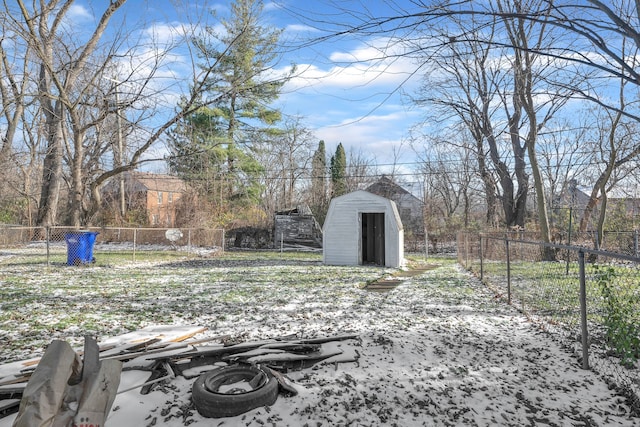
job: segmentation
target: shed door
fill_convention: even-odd
[[[361,237],[362,259],[362,264],[375,264],[385,266],[385,220],[384,213],[361,213]]]

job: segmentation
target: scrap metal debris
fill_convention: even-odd
[[[187,379],[197,378],[222,366],[259,366],[277,381],[279,393],[290,396],[298,393],[298,386],[285,375],[289,371],[305,369],[319,363],[332,364],[358,361],[358,352],[346,346],[338,345],[339,341],[358,339],[357,335],[350,334],[308,339],[301,339],[291,336],[252,342],[227,343],[229,336],[195,337],[207,328],[194,326],[155,326],[112,338],[98,344],[91,338],[87,337],[84,351],[73,351],[67,342],[55,340],[51,343],[43,357],[9,364],[0,365],[0,418],[21,410],[14,425],[34,426],[33,417],[43,418],[42,413],[51,413],[55,408],[41,408],[36,415],[32,408],[43,406],[43,402],[55,401],[58,408],[53,413],[64,412],[67,418],[84,410],[82,405],[63,404],[63,400],[71,398],[84,402],[88,396],[104,410],[100,419],[95,425],[103,425],[117,390],[121,374],[128,371],[148,371],[146,379],[132,386],[119,390],[118,394],[139,389],[141,394],[148,394],[160,384],[167,383],[177,376],[182,376]],[[37,383],[41,389],[44,382],[46,391],[33,392]],[[84,370],[80,371],[80,355],[84,355]],[[50,379],[44,381],[41,375],[51,375]],[[97,392],[101,380],[102,392]],[[70,407],[78,409],[72,415]],[[54,424],[38,423],[42,427]],[[70,386],[74,392],[69,393]]]

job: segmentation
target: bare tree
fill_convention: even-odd
[[[38,150],[33,145],[29,151],[16,150],[18,145],[15,139],[20,139],[20,126],[24,121],[25,112],[33,102],[33,97],[29,95],[29,89],[33,84],[32,75],[29,68],[29,57],[31,53],[30,45],[24,45],[21,39],[10,31],[5,31],[0,41],[0,104],[1,112],[0,119],[3,131],[0,142],[0,193],[3,197],[0,201],[0,214],[4,221],[15,221],[20,216],[18,210],[24,208],[28,222],[31,223],[31,213],[33,166],[37,164],[36,159]],[[3,15],[0,25],[6,28],[8,18]],[[30,141],[26,138],[24,146]]]
[[[141,32],[137,39],[132,28],[119,27],[115,18],[126,0],[112,0],[100,11],[95,25],[86,33],[74,33],[80,27],[67,25],[74,0],[54,0],[28,3],[22,0],[15,3],[4,1],[3,32],[14,37],[10,51],[5,39],[0,52],[5,55],[26,53],[23,76],[30,82],[21,86],[21,81],[11,79],[7,61],[3,62],[2,96],[4,120],[20,120],[22,130],[36,132],[24,137],[24,141],[44,141],[46,146],[40,168],[42,176],[36,223],[47,225],[63,222],[75,227],[93,222],[101,206],[101,187],[108,181],[149,161],[163,160],[164,155],[152,156],[150,151],[182,117],[218,100],[222,93],[205,94],[202,89],[217,61],[204,57],[197,68],[186,43],[194,26],[186,25],[176,30],[175,38],[163,44]],[[161,83],[160,71],[166,71],[170,51],[182,46],[192,73],[181,79],[170,79],[169,85]],[[27,101],[33,104],[32,116],[26,117],[18,111]],[[115,145],[119,131],[127,140],[127,144]],[[60,212],[59,206],[67,198],[68,212]],[[177,97],[182,99],[179,109],[175,109]],[[160,100],[164,97],[171,98],[168,104]],[[3,150],[8,150],[10,143],[3,143]]]
[[[347,153],[347,164],[345,180],[346,184],[346,192],[350,192],[361,189],[372,183],[377,173],[375,166],[374,167],[375,161],[360,150],[357,150],[352,147],[350,147]]]
[[[0,75],[4,78],[0,79],[0,93],[3,118],[5,125],[0,146],[0,165],[6,165],[11,155],[16,134],[25,109],[25,104],[29,101],[27,97],[27,89],[30,85],[28,63],[31,49],[30,45],[21,45],[18,38],[5,35],[0,41]],[[23,51],[23,61],[19,60],[18,51]]]
[[[624,121],[621,112],[608,113],[608,120],[600,123],[596,138],[597,149],[595,153],[599,159],[595,163],[597,170],[593,185],[589,195],[589,199],[585,207],[580,221],[579,230],[585,232],[594,213],[598,207],[598,216],[596,220],[596,231],[595,242],[597,246],[602,244],[604,237],[604,228],[607,211],[608,194],[616,184],[623,180],[635,167],[634,163],[640,155],[640,144],[636,143],[637,127],[635,122]]]
[[[440,54],[423,59],[432,63],[420,93],[412,98],[413,102],[425,108],[427,124],[437,123],[449,137],[429,138],[430,144],[441,140],[455,150],[463,150],[465,142],[460,137],[460,128],[465,129],[474,141],[478,173],[483,182],[487,208],[486,223],[494,226],[498,201],[502,202],[504,223],[508,226],[523,225],[527,182],[522,160],[524,150],[517,139],[511,141],[514,145],[511,153],[505,150],[503,136],[508,134],[505,117],[500,111],[509,109],[509,104],[500,103],[509,89],[505,86],[508,81],[508,68],[500,59],[499,52],[493,52],[490,46],[477,43],[471,36],[467,43],[457,43],[445,46]],[[520,168],[515,174],[523,187],[518,190],[510,164]],[[495,32],[495,23],[485,30]],[[414,146],[420,144],[420,139],[414,139]],[[510,157],[521,160],[515,162],[509,161]],[[448,39],[447,31],[440,35]]]
[[[540,132],[548,133],[553,115],[562,109],[569,98],[586,100],[640,122],[637,108],[621,108],[605,94],[613,78],[628,82],[627,91],[636,90],[640,84],[640,77],[633,54],[623,48],[621,41],[640,47],[640,7],[637,1],[630,0],[573,2],[560,0],[526,0],[514,2],[436,1],[420,1],[405,3],[389,0],[384,2],[388,12],[374,14],[368,7],[337,6],[357,23],[323,21],[321,17],[308,18],[306,22],[326,33],[315,41],[359,36],[362,40],[387,37],[390,49],[378,51],[379,59],[387,61],[409,56],[420,56],[424,58],[412,72],[417,74],[428,64],[443,56],[443,52],[461,52],[463,46],[481,46],[480,50],[508,50],[513,71],[511,93],[502,92],[503,105],[510,106],[510,111],[505,111],[507,126],[505,132],[512,146],[512,162],[505,162],[490,149],[486,151],[499,177],[500,195],[508,224],[522,225],[528,180],[523,165],[532,173],[536,199],[537,214],[542,240],[549,241],[545,184],[538,162],[536,143]],[[485,150],[478,148],[480,174],[485,177],[486,197],[491,198],[491,180],[483,165]],[[517,187],[509,184],[509,168],[520,173],[515,175]],[[408,49],[399,53],[396,48],[402,41],[410,41]],[[496,23],[507,37],[496,37]],[[474,133],[478,141],[487,138],[485,133]],[[557,74],[552,80],[542,72]],[[481,123],[471,123],[478,129],[483,130]],[[483,105],[474,98],[474,104]],[[484,94],[478,90],[477,97]],[[513,201],[513,210],[508,206]]]
[[[595,245],[599,246],[603,243],[604,235],[604,228],[607,212],[608,192],[629,173],[629,165],[636,161],[640,155],[640,145],[636,141],[638,123],[627,111],[636,109],[638,104],[633,95],[632,101],[628,102],[628,86],[638,85],[639,81],[634,84],[633,74],[637,68],[637,55],[640,48],[640,38],[631,43],[626,38],[622,38],[617,47],[615,41],[610,41],[606,49],[612,52],[619,52],[619,59],[624,61],[620,65],[617,103],[614,107],[613,100],[609,101],[607,109],[602,112],[606,119],[596,121],[599,125],[596,138],[599,172],[596,177],[580,222],[580,232],[585,231],[596,208],[599,204],[599,213],[596,223]],[[629,12],[628,8],[622,8],[616,9],[617,16],[611,17],[628,32],[633,32],[630,19],[639,12]],[[592,2],[601,10],[611,10],[599,2]]]
[[[566,220],[574,214],[575,202],[571,197],[572,191],[570,183],[585,174],[594,158],[595,151],[592,146],[591,135],[591,122],[593,118],[585,112],[578,114],[579,120],[567,120],[558,121],[554,128],[541,133],[538,138],[537,149],[541,173],[546,186],[549,202],[550,222],[552,233],[561,231],[563,227],[568,227]]]
[[[71,138],[75,153],[75,160],[83,158],[83,147],[86,128],[82,126],[77,115],[86,90],[77,87],[77,85],[112,17],[126,0],[113,0],[104,10],[93,32],[81,48],[63,43],[66,35],[64,21],[73,4],[72,0],[53,0],[34,4],[32,9],[22,0],[17,0],[17,9],[11,8],[4,2],[5,10],[8,11],[5,30],[12,30],[24,40],[24,45],[33,51],[34,58],[38,68],[37,87],[37,99],[45,118],[44,124],[47,146],[43,166],[43,175],[37,223],[48,225],[56,223],[58,205],[63,179],[63,162],[65,135],[65,118],[71,121]],[[82,178],[79,168],[72,168],[72,189],[71,199],[73,204],[80,203],[82,196],[79,191]],[[74,216],[72,221],[79,226],[79,216]]]
[[[440,35],[443,46],[438,53],[431,54],[427,59],[433,62],[432,73],[446,83],[436,85],[430,79],[423,90],[424,97],[416,100],[419,104],[437,105],[437,114],[446,114],[444,120],[449,120],[453,117],[465,124],[476,143],[479,174],[483,179],[489,208],[497,197],[501,200],[506,226],[524,228],[529,190],[529,171],[533,174],[542,241],[551,241],[547,215],[545,189],[537,160],[536,145],[538,132],[545,127],[568,98],[568,94],[550,85],[555,69],[549,61],[542,61],[533,52],[551,41],[545,30],[533,26],[527,21],[519,20],[517,10],[534,6],[528,2],[509,2],[516,11],[510,15],[505,13],[495,20],[487,23],[481,31],[490,43],[478,42],[480,30],[476,30],[477,23],[461,21],[442,29]],[[496,44],[520,47],[518,48],[495,48]],[[491,159],[492,169],[487,168],[486,158]],[[497,178],[491,178],[489,171],[495,171]],[[497,34],[506,34],[506,43]],[[498,8],[502,10],[504,5],[497,1]],[[509,144],[509,150],[505,150],[504,141]],[[461,144],[454,137],[452,144]]]
[[[474,160],[476,156],[474,144],[469,141],[468,130],[464,130],[457,135],[459,143],[456,150],[451,150],[451,145],[442,141],[433,141],[428,145],[419,145],[422,151],[416,152],[421,164],[420,172],[423,177],[426,196],[426,207],[428,214],[425,220],[427,227],[430,231],[443,232],[454,232],[462,228],[467,229],[477,225],[474,216],[474,208],[485,205],[486,199],[482,201],[482,189]]]
[[[269,135],[264,135],[264,139],[258,142],[254,140],[254,150],[256,158],[260,164],[265,165],[263,172],[262,183],[265,190],[262,199],[262,205],[265,214],[270,217],[274,211],[287,208],[294,208],[300,203],[306,200],[301,193],[304,178],[308,178],[311,167],[312,155],[316,139],[312,135],[311,131],[303,126],[299,117],[285,121],[283,128],[273,132]]]
[[[514,95],[512,100],[516,115],[509,117],[510,139],[522,139],[527,152],[529,165],[534,181],[540,239],[549,244],[552,236],[549,222],[545,187],[540,169],[536,147],[539,132],[546,127],[558,110],[562,108],[570,98],[573,92],[561,89],[554,92],[555,83],[547,84],[560,70],[555,61],[534,53],[554,44],[549,38],[547,25],[535,26],[518,16],[521,12],[537,7],[537,1],[511,2],[512,8],[508,8],[500,1],[496,2],[502,15],[510,43],[514,48],[513,62],[514,78]],[[526,116],[526,126],[523,131],[520,121],[518,109]],[[553,259],[554,255],[551,250],[545,247],[545,259]],[[545,94],[546,101],[540,99],[539,94]],[[517,17],[509,19],[507,11]],[[538,92],[537,86],[543,86],[543,92]],[[546,13],[551,13],[549,8]]]

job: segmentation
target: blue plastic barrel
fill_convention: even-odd
[[[65,233],[65,238],[67,245],[67,265],[81,265],[95,262],[93,255],[93,248],[98,232],[82,231],[78,231],[74,232]]]

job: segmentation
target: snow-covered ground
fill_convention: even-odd
[[[272,407],[259,408],[233,418],[209,419],[199,416],[190,401],[192,380],[179,376],[144,396],[136,389],[118,394],[106,426],[347,426],[517,426],[532,425],[571,426],[639,426],[640,419],[632,418],[624,399],[594,373],[580,369],[578,361],[551,338],[514,309],[498,300],[480,283],[452,262],[431,261],[439,267],[408,279],[389,292],[374,292],[363,289],[363,284],[390,271],[366,267],[326,267],[315,261],[228,261],[204,260],[183,265],[135,264],[113,267],[117,272],[127,271],[128,278],[118,285],[111,283],[113,273],[89,266],[84,272],[101,272],[103,293],[128,291],[128,295],[107,297],[92,287],[85,286],[85,299],[97,302],[96,310],[114,323],[123,318],[106,313],[121,310],[149,310],[148,324],[171,318],[175,324],[201,325],[210,329],[199,337],[227,334],[246,341],[294,334],[303,338],[354,333],[359,337],[340,344],[359,355],[358,362],[320,365],[288,374],[301,393],[293,397],[280,396]],[[82,278],[68,277],[63,269],[48,274],[48,280],[67,281],[57,287],[57,297],[71,303]],[[144,382],[149,373],[134,371],[124,372],[120,389]],[[15,338],[10,321],[0,323],[0,333]],[[0,427],[10,426],[14,415],[0,420]],[[17,286],[4,282],[0,277],[0,286]]]

